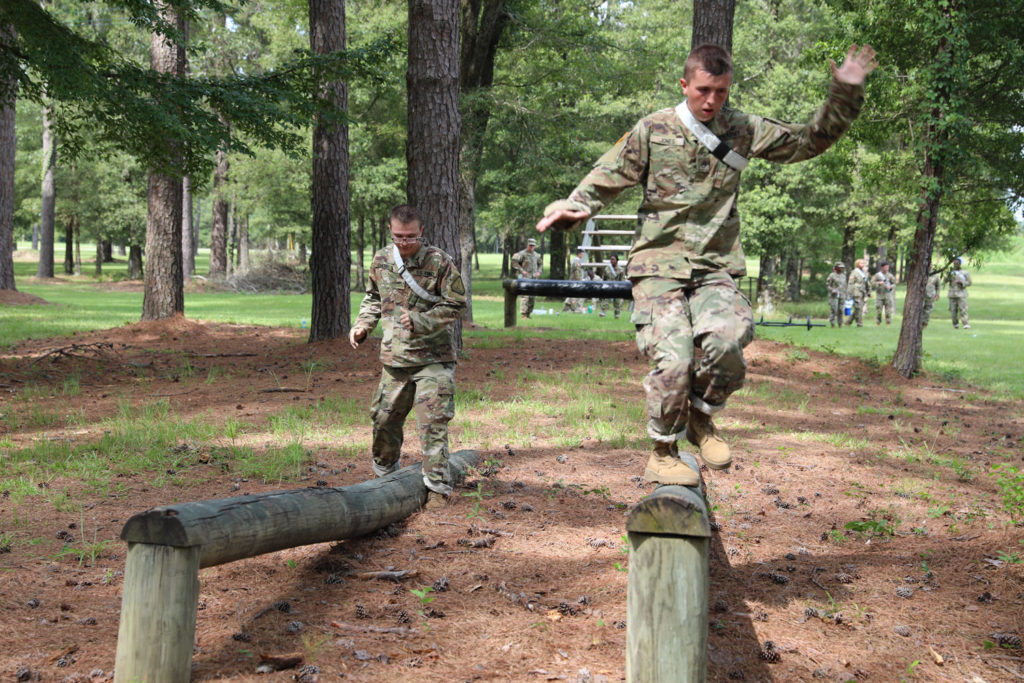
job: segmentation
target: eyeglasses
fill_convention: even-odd
[[[392,241],[397,245],[410,245],[422,242],[422,237],[394,237],[393,235]]]

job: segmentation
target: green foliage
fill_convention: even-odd
[[[992,468],[990,476],[994,477],[1001,494],[1004,507],[1013,521],[1019,524],[1024,522],[1024,469],[1005,463],[1000,463]]]

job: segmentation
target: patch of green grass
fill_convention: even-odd
[[[231,473],[242,477],[267,481],[288,481],[298,479],[303,474],[303,465],[313,459],[300,442],[295,442],[280,448],[271,448],[259,451],[247,446],[231,447],[228,451]]]

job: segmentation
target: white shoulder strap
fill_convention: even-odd
[[[687,129],[691,131],[713,155],[735,170],[740,171],[744,170],[749,163],[747,159],[737,153],[724,143],[705,125],[695,118],[684,100],[675,109],[677,115]]]
[[[413,291],[421,298],[434,303],[441,301],[441,297],[428,293],[414,278],[405,266],[397,246],[393,244],[392,247],[394,260],[401,276]]]

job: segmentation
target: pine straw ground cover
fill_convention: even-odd
[[[512,348],[470,348],[458,371],[459,401],[452,447],[480,449],[482,466],[443,508],[427,510],[367,538],[296,548],[202,570],[193,680],[522,681],[615,681],[623,678],[628,560],[624,526],[626,510],[651,489],[638,480],[646,458],[640,381],[647,367],[630,342],[558,341],[538,337]],[[906,382],[884,367],[758,340],[748,349],[749,381],[720,419],[737,457],[732,472],[704,472],[717,531],[712,538],[709,679],[760,681],[848,680],[1009,681],[1024,678],[1019,637],[1024,633],[1024,548],[1019,520],[1021,496],[1004,464],[1022,466],[1022,404],[987,400],[982,391],[925,376]],[[375,347],[352,351],[342,341],[307,345],[300,330],[214,325],[176,319],[21,345],[0,355],[0,671],[6,680],[107,680],[113,667],[125,548],[117,537],[128,516],[156,505],[303,486],[346,486],[370,477],[366,410],[379,373]],[[257,675],[267,658],[291,657],[290,668]],[[362,579],[361,572],[409,571],[403,580]],[[415,461],[416,440],[410,429],[405,462]]]

